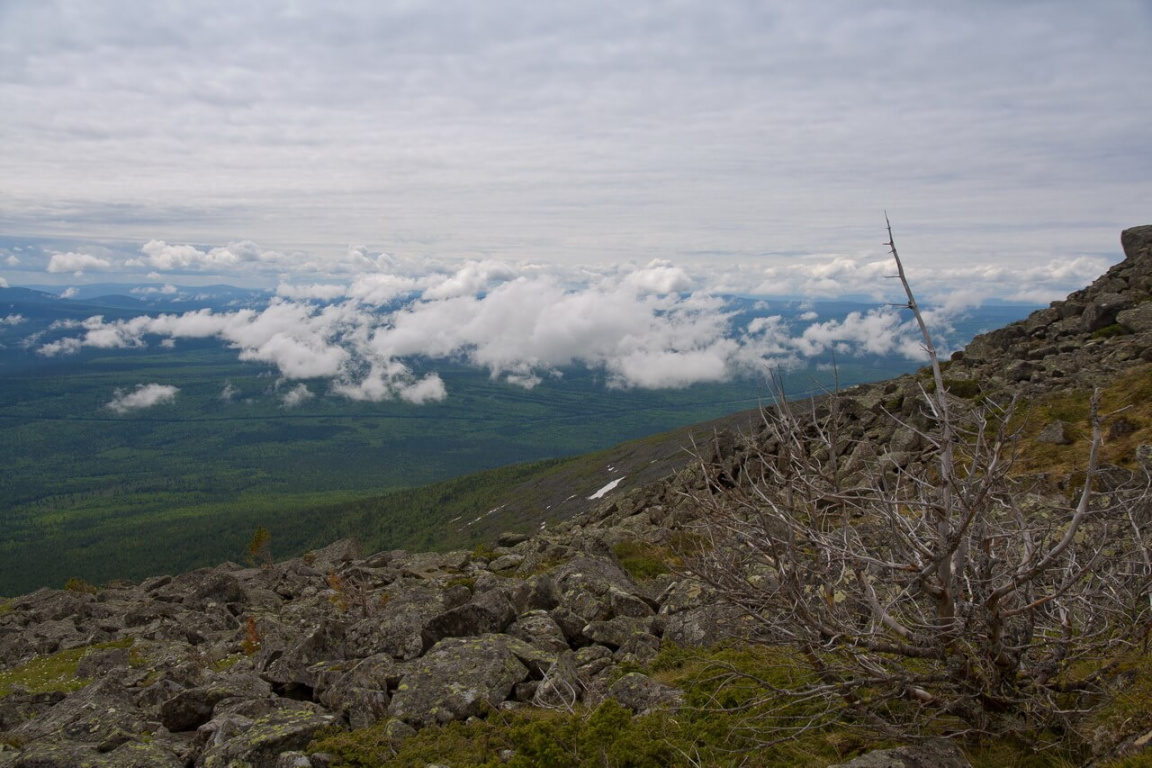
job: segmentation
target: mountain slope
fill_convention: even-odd
[[[753,766],[841,763],[873,744],[866,732],[843,725],[811,728],[827,711],[822,699],[772,698],[811,678],[803,657],[781,647],[723,646],[724,641],[747,636],[750,616],[680,566],[687,551],[709,551],[699,503],[701,488],[736,488],[755,461],[779,457],[758,421],[743,414],[722,429],[696,430],[700,467],[675,468],[690,432],[590,459],[587,466],[553,467],[554,483],[533,476],[519,486],[531,499],[499,520],[546,528],[532,537],[508,532],[486,549],[440,553],[379,552],[368,556],[350,539],[277,564],[258,550],[259,567],[228,564],[170,577],[35,592],[0,604],[0,766],[200,766],[465,765],[739,764]],[[1126,260],[1068,302],[977,340],[947,368],[946,385],[959,400],[1024,395],[1031,416],[1058,419],[1060,398],[1080,398],[1088,387],[1105,386],[1117,401],[1132,400],[1128,428],[1111,438],[1116,464],[1133,463],[1146,453],[1152,416],[1139,407],[1149,398],[1152,328],[1143,323],[1152,293],[1152,226],[1124,232]],[[1152,741],[1152,670],[1146,649],[1133,648],[1123,668],[1117,705],[1086,716],[1084,742],[1067,732],[1031,731],[1026,739],[964,738],[953,731],[959,747],[930,742],[919,749],[920,765],[1106,765]],[[918,375],[850,389],[841,402],[854,449],[848,464],[912,467],[934,451],[892,421],[923,418],[916,403],[928,379]],[[590,499],[607,486],[606,466],[642,480],[644,471],[676,474]],[[566,520],[564,504],[549,522],[549,503],[578,487],[585,509]],[[765,747],[763,727],[792,728],[795,740]],[[822,403],[797,403],[797,419],[821,412]],[[1085,439],[1064,433],[1070,450]],[[954,729],[945,718],[934,732]]]

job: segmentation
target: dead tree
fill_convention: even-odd
[[[1014,403],[977,405],[949,396],[935,349],[899,259],[889,224],[889,246],[931,364],[931,384],[921,387],[918,418],[887,416],[918,432],[927,449],[919,459],[899,464],[880,456],[862,468],[843,461],[855,446],[843,414],[852,404],[839,396],[804,409],[782,401],[764,411],[764,431],[744,458],[740,483],[721,477],[704,461],[705,489],[694,494],[706,539],[691,566],[694,573],[747,615],[758,641],[792,647],[809,671],[803,681],[777,689],[764,682],[766,698],[799,719],[774,721],[783,734],[833,721],[897,729],[901,735],[948,733],[1069,733],[1083,713],[1104,701],[1121,665],[1146,651],[1152,620],[1152,573],[1144,533],[1150,529],[1148,470],[1103,472],[1098,460],[1102,421],[1098,393],[1091,399],[1091,453],[1072,497],[1038,492],[1011,472],[1018,439]]]

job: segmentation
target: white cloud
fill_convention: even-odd
[[[226,402],[232,402],[239,393],[239,389],[233,385],[230,381],[225,381],[222,391],[220,395],[220,399]]]
[[[14,267],[20,265],[22,262],[18,257],[13,254],[9,254],[5,259],[6,265]]]
[[[144,346],[155,336],[164,344],[180,338],[217,338],[236,349],[239,359],[273,365],[284,381],[329,379],[329,393],[365,402],[399,399],[417,404],[446,398],[447,386],[436,372],[417,373],[413,361],[463,361],[511,384],[531,389],[571,365],[601,371],[608,387],[672,388],[725,380],[737,374],[826,355],[878,354],[922,359],[917,333],[912,321],[892,308],[853,313],[842,319],[812,323],[795,332],[780,316],[755,318],[741,334],[732,327],[733,312],[722,299],[702,292],[681,294],[688,274],[667,263],[650,264],[638,270],[588,274],[583,285],[566,285],[547,270],[529,270],[507,281],[513,270],[496,270],[472,262],[446,278],[438,272],[431,287],[451,286],[440,299],[411,293],[421,278],[364,279],[353,283],[347,295],[317,306],[310,297],[328,294],[311,286],[283,291],[262,310],[246,309],[230,312],[201,311],[110,321],[98,316],[83,321],[78,334],[41,345],[42,355],[67,355],[84,347],[125,348]],[[947,331],[948,312],[936,310],[928,315],[937,329]],[[386,296],[406,298],[395,306],[378,303]],[[292,403],[305,395],[306,388],[293,390]],[[853,274],[841,264],[838,272]]]
[[[0,277],[0,288],[7,288],[10,286],[9,285],[6,279],[2,277]]]
[[[133,391],[116,390],[114,398],[104,406],[120,414],[168,403],[174,402],[179,389],[175,386],[150,383],[152,384],[139,384]]]
[[[23,323],[26,319],[23,315],[17,314],[10,314],[0,319],[0,325],[7,325],[14,326]]]
[[[305,384],[301,383],[285,392],[281,397],[282,404],[284,408],[295,408],[314,397],[313,393],[309,389]]]
[[[74,287],[70,287],[61,292],[60,298],[64,299],[68,299],[72,298],[78,294],[78,290]]]
[[[63,253],[57,252],[52,254],[46,270],[51,273],[61,273],[70,272],[80,276],[86,270],[107,270],[112,268],[112,263],[107,259],[84,253],[69,252]]]

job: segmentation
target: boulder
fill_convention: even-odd
[[[830,768],[971,768],[971,764],[960,749],[954,744],[942,739],[937,739],[920,744],[891,749],[873,751],[845,763],[838,764]]]
[[[403,679],[393,696],[388,711],[390,715],[418,727],[481,715],[488,708],[495,708],[508,699],[515,685],[529,677],[529,670],[508,647],[512,639],[502,635],[484,635],[476,638],[447,638],[437,643]]]
[[[659,708],[677,709],[681,704],[683,696],[680,690],[664,684],[640,673],[629,673],[617,680],[608,690],[608,695],[616,700],[623,706],[638,714],[644,714]]]
[[[276,768],[280,753],[304,749],[312,740],[318,731],[333,724],[336,720],[335,716],[318,712],[313,708],[298,702],[296,707],[279,709],[266,716],[254,719],[231,715],[209,721],[198,730],[207,743],[207,747],[195,764],[203,768],[229,768],[236,765],[247,765],[253,768]]]

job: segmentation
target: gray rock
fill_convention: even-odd
[[[513,625],[506,630],[508,634],[540,648],[558,653],[568,650],[569,646],[563,631],[557,623],[545,610],[533,610],[521,615]]]
[[[961,750],[954,744],[946,740],[938,739],[917,745],[870,752],[848,762],[839,764],[830,768],[971,768],[971,764]]]
[[[353,729],[369,727],[386,715],[390,701],[388,690],[392,681],[401,675],[398,664],[388,654],[380,654],[360,661],[336,678],[335,682],[319,696],[319,701],[329,709],[347,720]]]
[[[1061,420],[1054,420],[1045,427],[1036,437],[1037,442],[1060,445],[1069,445],[1072,441],[1068,435],[1068,427],[1066,423]]]
[[[507,700],[515,685],[528,677],[529,670],[508,647],[511,639],[501,635],[485,635],[475,638],[450,638],[440,641],[401,682],[392,699],[388,714],[418,727],[435,723],[444,723],[480,715],[488,708],[495,708]]]
[[[212,718],[217,704],[227,699],[266,699],[272,696],[272,690],[268,683],[254,675],[235,676],[228,680],[217,684],[194,688],[182,691],[164,703],[160,708],[160,721],[170,732],[194,731]]]
[[[582,635],[588,638],[595,643],[607,646],[613,650],[625,645],[635,634],[652,634],[652,618],[638,618],[623,616],[619,616],[606,621],[597,621],[591,622],[582,628]]]
[[[681,705],[683,696],[680,690],[656,681],[645,675],[638,673],[630,673],[623,676],[608,689],[608,695],[637,714],[644,714],[658,708],[676,709]]]
[[[1131,307],[1133,302],[1130,296],[1118,293],[1101,293],[1095,297],[1094,301],[1087,305],[1081,317],[1081,327],[1085,333],[1091,333],[1107,326],[1117,321],[1118,313]]]
[[[204,768],[227,768],[241,761],[255,768],[276,768],[279,755],[285,752],[304,749],[319,730],[333,724],[336,718],[331,715],[317,713],[312,708],[280,709],[264,717],[253,720],[232,715],[205,724],[199,731],[209,740],[209,745],[195,764]]]
[[[1115,321],[1131,333],[1147,333],[1152,332],[1152,301],[1145,301],[1132,308],[1118,312]]]
[[[0,765],[13,768],[95,768],[183,768],[188,764],[177,752],[175,746],[169,742],[155,741],[148,743],[137,741],[129,741],[105,753],[98,752],[94,747],[74,742],[53,740],[44,740],[28,745],[11,764],[0,761]]]

